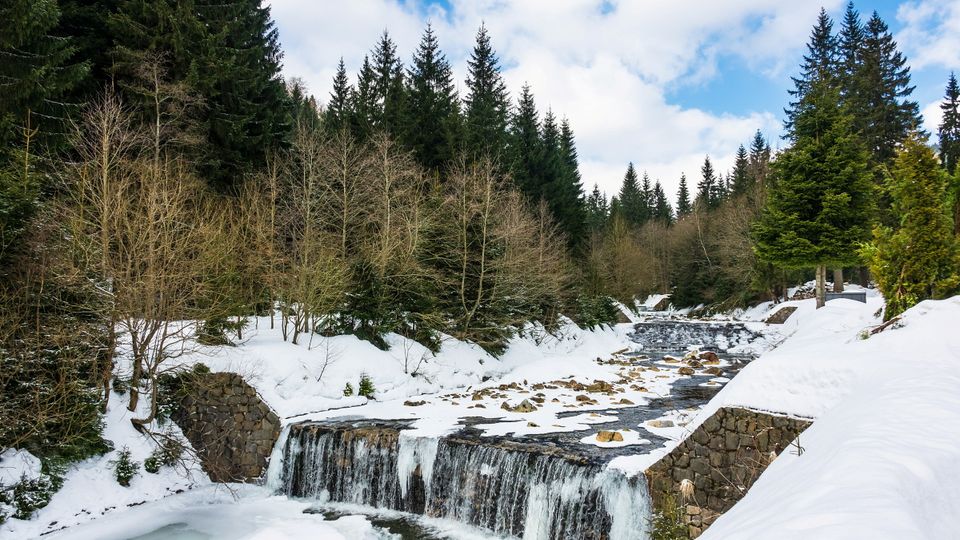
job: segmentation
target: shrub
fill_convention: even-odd
[[[146,472],[153,474],[157,474],[160,469],[160,463],[156,452],[149,456],[144,460],[143,467]]]
[[[660,508],[653,515],[651,521],[651,540],[687,540],[689,537],[687,525],[683,522],[683,513],[682,508],[673,495],[667,495],[664,499]]]
[[[30,519],[35,511],[47,505],[53,495],[59,487],[60,480],[47,474],[43,474],[32,480],[23,479],[15,485],[12,491],[12,505],[15,510],[12,517],[23,520]]]
[[[619,315],[618,310],[612,299],[607,296],[588,296],[582,295],[577,298],[577,322],[580,326],[591,329],[604,324],[611,324],[616,323]]]
[[[344,388],[343,393],[344,397],[349,397],[353,395],[354,393],[354,389],[351,383],[347,382]]]
[[[370,378],[367,374],[363,373],[360,378],[358,390],[358,395],[370,399],[374,399],[375,389],[374,384]]]
[[[131,457],[131,453],[128,447],[124,447],[118,454],[117,459],[110,462],[114,467],[116,481],[122,486],[129,487],[131,479],[139,472],[139,464],[133,461]]]

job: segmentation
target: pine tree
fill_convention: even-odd
[[[715,172],[709,156],[706,156],[704,163],[701,168],[701,179],[698,185],[698,193],[695,201],[695,205],[707,209],[711,209],[715,208],[719,205],[718,190],[719,181]]]
[[[957,165],[960,160],[960,90],[955,75],[951,73],[946,88],[944,100],[940,106],[942,113],[942,120],[938,130],[940,152],[939,153],[941,164],[951,176],[957,171]]]
[[[641,225],[653,217],[653,211],[655,204],[654,194],[648,173],[644,170],[641,186],[641,192],[642,204],[640,208],[640,215],[638,225]]]
[[[668,225],[673,222],[673,210],[665,194],[665,192],[660,182],[656,180],[652,192],[653,194],[652,219]]]
[[[869,262],[871,271],[886,302],[884,318],[888,320],[926,298],[941,298],[957,291],[960,286],[960,259],[950,220],[944,213],[942,208],[946,187],[946,175],[939,166],[933,152],[926,144],[924,135],[913,133],[904,143],[895,160],[892,174],[886,182],[893,201],[893,212],[899,221],[896,228],[879,226],[874,229],[873,241],[863,252]]]
[[[367,140],[374,132],[378,106],[376,91],[376,75],[368,55],[364,59],[358,76],[358,80],[355,92],[353,92],[350,107],[351,118],[350,125],[351,133],[360,141]]]
[[[625,174],[617,200],[618,211],[623,218],[629,223],[636,226],[640,225],[645,213],[645,202],[642,192],[638,183],[638,177],[636,171],[631,161]],[[611,210],[615,204],[611,202]]]
[[[825,9],[821,8],[817,22],[812,31],[810,40],[807,46],[808,52],[804,56],[799,77],[791,77],[795,88],[789,91],[792,100],[785,111],[786,117],[784,124],[788,132],[792,130],[795,119],[803,100],[813,86],[819,82],[826,81],[830,84],[835,84],[838,48],[837,39],[833,34],[833,22],[827,14]]]
[[[769,174],[771,155],[771,150],[769,145],[763,137],[761,132],[757,130],[750,147],[749,160],[749,168],[750,184],[754,186],[759,186],[761,190],[766,187]]]
[[[394,136],[400,133],[403,121],[404,95],[404,89],[403,66],[397,54],[396,46],[390,37],[387,31],[384,31],[372,53],[371,67],[374,75],[372,87],[373,95],[371,111],[371,121],[374,129]]]
[[[206,136],[207,150],[200,158],[198,166],[201,175],[213,185],[224,190],[234,189],[250,169],[263,164],[270,149],[283,145],[291,130],[287,104],[287,94],[280,72],[281,53],[276,26],[270,16],[270,8],[256,0],[236,0],[226,3],[221,0],[196,0],[194,5],[195,21],[188,20],[181,22],[181,29],[191,36],[186,54],[190,56],[190,73],[187,79],[193,89],[204,98],[203,114],[199,123]],[[179,14],[189,9],[178,3]],[[179,54],[175,47],[172,54]]]
[[[520,191],[526,195],[528,199],[536,203],[542,195],[544,149],[542,145],[539,117],[532,92],[528,84],[522,87],[517,106],[511,120],[509,137],[509,157],[513,179]]]
[[[575,248],[582,245],[587,233],[586,224],[587,219],[584,193],[581,175],[579,171],[579,160],[573,130],[568,121],[565,117],[561,122],[560,131],[559,151],[562,168],[562,176],[558,179],[557,192],[564,212],[560,218],[560,224],[567,235],[570,246]]]
[[[508,118],[510,105],[508,93],[500,72],[499,62],[492,47],[489,35],[485,27],[481,26],[477,34],[475,46],[468,61],[467,94],[465,101],[465,144],[467,152],[475,156],[486,154],[497,160],[503,158],[506,150]]]
[[[440,48],[432,27],[428,24],[415,53],[408,73],[407,108],[408,120],[405,130],[405,143],[414,153],[419,163],[430,171],[440,171],[455,155],[458,142],[459,106],[451,68]]]
[[[823,80],[813,85],[798,106],[792,132],[793,146],[781,154],[774,164],[777,176],[760,219],[754,226],[755,251],[760,259],[783,268],[803,268],[816,267],[818,307],[823,305],[826,267],[842,267],[858,263],[856,248],[867,236],[871,212],[871,185],[866,153],[854,131],[851,118],[840,104],[839,90]]]
[[[734,167],[731,177],[730,186],[730,191],[733,196],[743,195],[752,189],[751,180],[751,176],[749,173],[749,159],[746,150],[743,145],[739,145],[736,155]]]
[[[905,139],[909,132],[920,125],[919,108],[917,103],[908,99],[914,89],[910,82],[910,70],[892,35],[883,21],[875,11],[866,24],[860,69],[856,75],[856,99],[851,104],[856,128],[860,133],[871,155],[873,164],[887,164],[895,157],[896,145]]]
[[[852,1],[847,4],[838,39],[838,74],[840,81],[842,101],[856,103],[859,98],[856,80],[862,61],[864,41],[865,37],[863,25],[860,20],[860,16]]]
[[[76,48],[72,39],[64,39],[55,35],[61,15],[56,0],[11,0],[0,7],[0,107],[0,159],[13,141],[23,141],[25,133],[33,133],[34,143],[60,136],[64,129],[63,123],[69,111],[63,102],[63,96],[87,77],[89,70],[89,63],[75,61]]]
[[[692,205],[690,199],[690,195],[685,175],[683,173],[680,180],[677,198],[677,215],[678,219],[690,214],[692,210]]]
[[[586,224],[589,234],[595,234],[600,233],[605,229],[609,215],[609,210],[607,201],[605,196],[601,193],[597,184],[595,184],[593,189],[586,199]]]
[[[349,128],[350,114],[350,104],[352,89],[347,74],[342,56],[338,64],[337,71],[333,83],[333,88],[330,94],[330,98],[324,116],[324,127],[328,134],[332,135],[341,131]]]
[[[307,92],[305,85],[301,79],[291,79],[288,84],[289,103],[291,111],[290,114],[293,124],[314,131],[319,131],[322,126],[319,106],[315,98]]]

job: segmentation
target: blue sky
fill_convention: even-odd
[[[709,154],[722,171],[729,167],[738,144],[747,142],[758,128],[776,145],[782,145],[779,137],[788,88],[821,5],[838,20],[846,0],[631,0],[352,0],[348,2],[318,2],[311,0],[272,0],[272,10],[280,31],[285,75],[301,77],[322,102],[326,99],[337,62],[342,55],[352,76],[384,28],[391,33],[403,58],[408,60],[428,19],[432,22],[462,90],[466,59],[481,21],[487,26],[504,68],[504,76],[514,96],[524,82],[531,84],[541,112],[550,107],[556,114],[568,117],[577,136],[584,182],[589,190],[595,182],[609,195],[616,191],[629,160],[663,183],[668,193],[674,193],[681,173],[696,181],[704,156]],[[915,99],[926,114],[928,127],[937,125],[936,111],[949,71],[960,70],[960,0],[856,1],[864,20],[876,9],[892,29],[914,71]]]

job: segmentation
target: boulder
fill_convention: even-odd
[[[524,399],[522,402],[515,406],[511,406],[508,402],[504,401],[501,408],[510,412],[521,413],[527,413],[536,411],[537,407],[528,400]]]
[[[409,407],[414,407],[421,406],[427,403],[425,402],[427,401],[419,400],[415,401],[407,400],[408,401],[404,401],[403,405]]]
[[[722,375],[723,371],[719,368],[715,366],[712,366],[705,369],[704,372],[709,375],[718,376]]]
[[[685,366],[678,369],[678,372],[680,375],[691,376],[695,374],[695,370],[691,367],[687,367]]]
[[[623,437],[619,432],[615,431],[599,431],[596,436],[596,440],[601,443],[618,442],[623,442]]]
[[[635,403],[626,398],[622,398],[615,404],[624,405],[635,405]]]
[[[673,421],[669,420],[651,420],[647,422],[648,427],[659,428],[665,428],[674,427]]]
[[[704,351],[699,354],[699,359],[703,361],[714,362],[719,362],[719,357],[715,352],[711,351]]]

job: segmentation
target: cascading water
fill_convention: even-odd
[[[645,352],[668,352],[673,353],[686,350],[689,346],[696,346],[724,352],[737,345],[745,345],[757,339],[759,335],[741,323],[667,320],[653,320],[634,324],[632,339],[640,344]]]
[[[283,446],[282,466],[273,486],[290,496],[351,503],[454,520],[501,534],[531,540],[563,539],[576,540],[639,540],[647,537],[649,503],[644,478],[628,478],[618,472],[605,469],[603,464],[547,446],[456,435],[438,438],[416,437],[403,433],[406,424],[364,421],[360,422],[305,422],[289,426]]]

